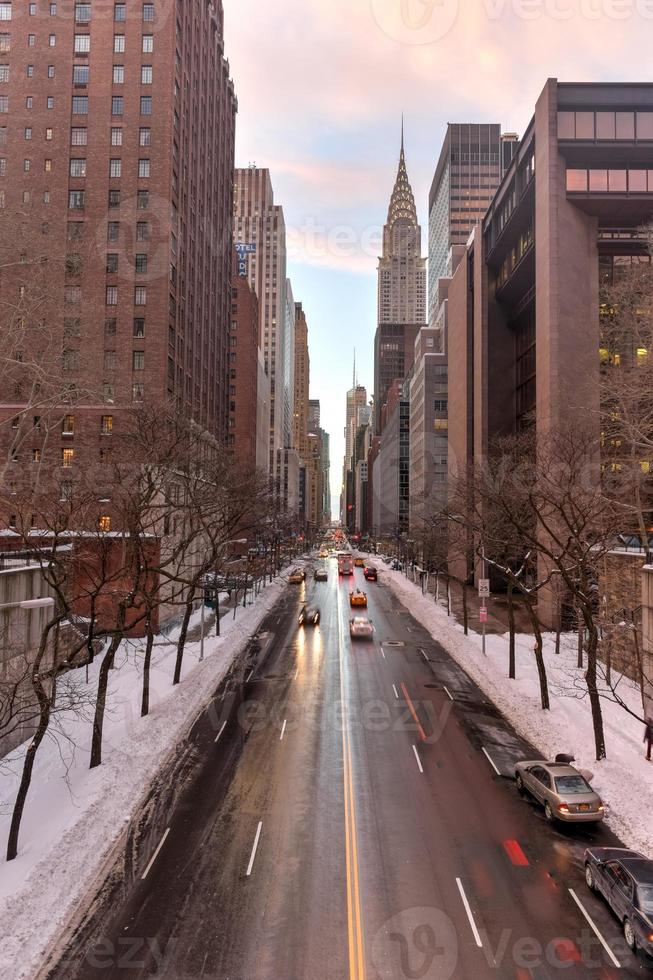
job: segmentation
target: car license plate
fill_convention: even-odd
[[[591,809],[590,808],[589,804],[580,804],[579,809],[583,812],[587,812]]]

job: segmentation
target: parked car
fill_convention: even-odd
[[[291,572],[289,576],[289,583],[294,584],[300,584],[304,582],[306,577],[305,570],[298,568],[294,568]]]
[[[585,850],[585,876],[588,887],[601,893],[621,923],[626,942],[632,950],[641,949],[653,957],[653,862],[637,852],[622,848],[596,847]]]
[[[313,606],[305,605],[301,610],[299,615],[298,624],[299,626],[312,625],[318,625],[320,621],[320,612],[319,608]]]
[[[317,581],[328,581],[328,571],[324,568],[320,568],[315,570],[314,575],[314,579],[317,583]]]
[[[377,582],[378,578],[377,568],[370,566],[364,568],[364,576],[367,581],[372,581]]]
[[[350,620],[350,635],[351,639],[372,639],[374,632],[374,627],[372,623],[367,617],[357,616]]]
[[[397,571],[401,571],[403,570],[403,566],[402,562],[397,559],[394,559],[391,564],[391,569]]]
[[[350,592],[350,603],[351,607],[367,607],[367,594],[363,591],[359,589]]]
[[[546,818],[550,821],[575,822],[600,822],[604,816],[604,806],[600,797],[591,787],[583,775],[570,764],[559,762],[548,762],[544,760],[529,760],[518,763],[515,769],[515,777],[518,790],[522,793],[527,792],[543,805]]]

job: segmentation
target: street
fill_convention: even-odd
[[[92,980],[99,977],[234,980],[401,980],[405,978],[546,980],[557,976],[611,978],[650,975],[650,964],[626,950],[619,923],[584,884],[582,854],[587,843],[617,843],[606,828],[558,828],[548,825],[540,808],[520,797],[511,778],[514,760],[535,756],[457,665],[382,584],[364,584],[362,568],[350,579],[339,579],[335,562],[329,559],[329,582],[315,584],[310,567],[305,586],[291,586],[258,635],[256,661],[243,677],[246,698],[236,711],[228,711],[229,692],[221,692],[190,734],[195,768],[182,793],[145,833],[124,898],[74,944],[51,976]],[[348,594],[353,582],[367,590],[375,642],[350,643]],[[297,629],[297,612],[305,600],[321,607],[320,627]]]

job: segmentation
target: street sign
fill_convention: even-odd
[[[478,586],[478,593],[480,598],[490,598],[490,579],[480,579]]]
[[[479,610],[479,621],[482,623],[488,623],[488,611],[487,607],[483,606]]]

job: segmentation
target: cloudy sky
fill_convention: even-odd
[[[290,272],[295,299],[303,302],[308,317],[311,364],[311,396],[321,399],[323,427],[332,435],[332,493],[339,494],[342,464],[345,391],[351,386],[353,353],[356,348],[360,382],[372,390],[376,297],[376,270],[380,234],[398,163],[401,112],[405,112],[407,165],[423,227],[423,251],[427,253],[428,193],[447,121],[500,122],[506,131],[523,132],[547,76],[564,81],[648,80],[652,70],[653,0],[252,0],[248,3],[225,0],[226,47],[239,100],[237,166],[252,162],[270,168],[277,201],[283,205],[289,232]]]

